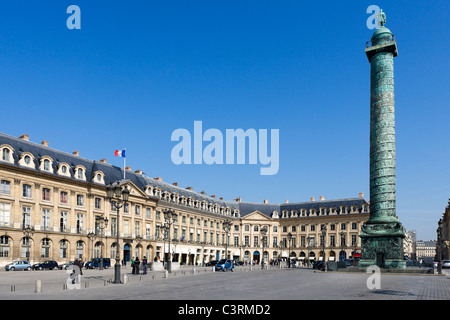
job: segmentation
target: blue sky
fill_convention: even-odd
[[[122,160],[113,156],[114,149],[127,148],[127,164],[151,176],[231,200],[239,196],[247,202],[302,202],[322,195],[327,199],[357,197],[360,191],[369,199],[369,65],[363,49],[373,32],[366,27],[367,7],[374,4],[386,11],[387,26],[396,36],[399,52],[395,62],[397,177],[397,215],[408,230],[417,230],[418,239],[435,239],[438,221],[450,196],[449,137],[449,63],[448,1],[347,1],[343,2],[261,1],[52,1],[43,3],[34,1],[9,2],[0,6],[0,107],[3,121],[0,131],[15,136],[27,133],[32,141],[48,140],[50,147],[69,152],[79,149],[81,156],[90,159],[106,158],[108,162],[122,167]],[[170,138],[174,129],[183,128],[193,132],[195,120],[203,121],[203,129],[215,128],[225,133],[225,129],[280,129],[279,172],[272,176],[260,176],[260,165],[173,165],[170,153],[175,144]],[[81,8],[81,30],[68,30],[66,8],[73,3]]]

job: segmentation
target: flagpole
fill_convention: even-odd
[[[125,150],[124,165],[124,178],[123,179],[125,180],[126,171],[125,167],[126,169],[126,148],[123,150]]]

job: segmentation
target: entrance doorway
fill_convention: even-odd
[[[125,244],[124,246],[123,253],[123,262],[126,264],[129,260],[130,262],[130,251],[131,249],[129,244]]]

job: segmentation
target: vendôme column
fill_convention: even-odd
[[[395,170],[396,166],[395,147],[395,113],[394,90],[394,58],[398,55],[396,42],[390,30],[384,26],[386,22],[386,15],[380,10],[379,19],[379,27],[374,33],[371,39],[372,46],[366,48],[365,52],[371,65],[370,108],[370,218],[361,228],[361,259],[358,265],[362,268],[366,268],[371,265],[376,265],[382,268],[405,268],[405,263],[403,257],[403,242],[404,234],[403,227],[396,215],[396,202],[395,193],[396,177]]]

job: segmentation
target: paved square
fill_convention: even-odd
[[[67,290],[64,286],[69,275],[66,271],[32,271],[0,272],[0,299],[19,299],[100,300],[221,300],[225,301],[234,300],[384,300],[450,300],[450,275],[400,274],[381,274],[380,289],[369,289],[366,284],[370,275],[365,273],[335,272],[320,272],[309,269],[297,269],[251,270],[243,267],[234,272],[211,272],[211,268],[196,268],[194,274],[192,269],[188,268],[169,274],[168,278],[164,278],[164,272],[151,272],[146,275],[132,275],[129,270],[122,270],[122,274],[127,275],[129,282],[125,285],[117,285],[108,282],[113,278],[113,270],[83,270],[81,289]],[[42,280],[42,293],[34,293],[36,279]],[[14,292],[10,291],[14,285]]]

